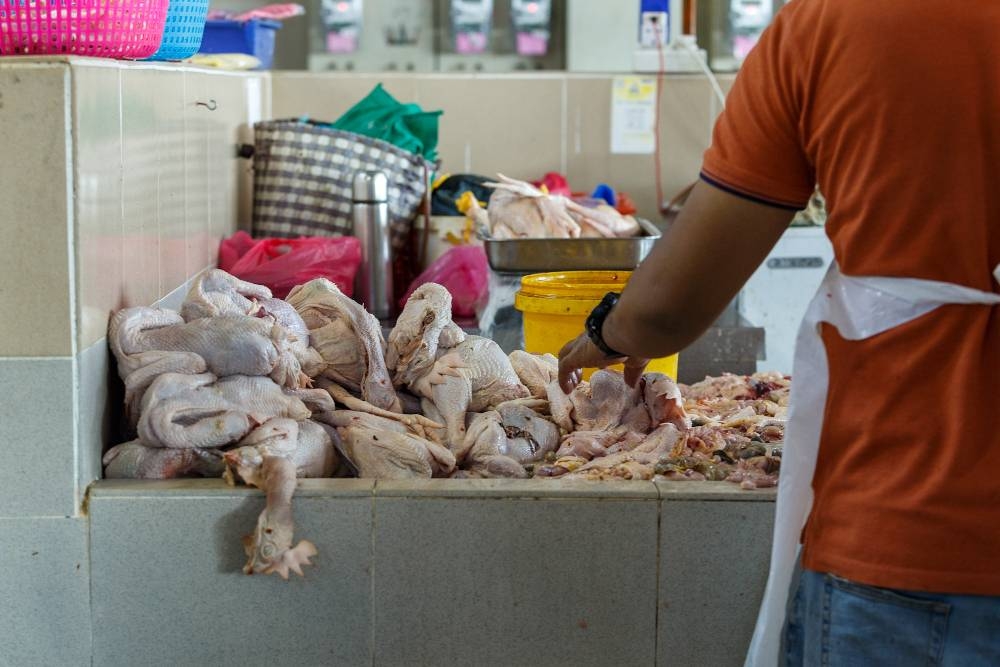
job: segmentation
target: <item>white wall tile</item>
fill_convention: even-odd
[[[161,164],[161,147],[157,130],[159,108],[162,103],[159,71],[136,68],[124,68],[122,72],[123,143],[124,161],[123,194],[123,219],[124,227],[123,250],[123,302],[126,306],[149,305],[160,297],[160,235],[158,201],[158,181]]]
[[[123,250],[124,227],[122,205],[123,156],[121,100],[120,96],[121,72],[118,68],[95,66],[74,66],[72,70],[74,111],[74,188],[76,196],[77,307],[79,316],[77,342],[79,350],[88,347],[105,335],[110,314],[122,306],[124,277]]]

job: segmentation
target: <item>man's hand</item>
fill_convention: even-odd
[[[559,383],[565,394],[569,394],[580,382],[583,368],[602,368],[619,363],[623,363],[625,380],[628,385],[634,387],[640,379],[649,360],[635,357],[608,357],[592,343],[585,333],[566,344],[559,353]]]

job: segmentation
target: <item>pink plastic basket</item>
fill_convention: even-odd
[[[124,59],[137,59],[149,57],[156,52],[162,39],[169,0],[0,0],[0,55],[49,55],[66,54]]]

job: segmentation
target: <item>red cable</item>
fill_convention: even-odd
[[[665,56],[662,42],[658,38],[657,43],[659,66],[656,82],[656,94],[654,128],[654,152],[656,187],[657,207],[662,217],[666,216],[669,209],[664,203],[662,178],[661,153],[661,102],[662,92],[665,76]]]

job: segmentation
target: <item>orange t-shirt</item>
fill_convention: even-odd
[[[703,179],[720,187],[779,207],[802,208],[817,181],[828,203],[827,229],[843,274],[912,277],[955,283],[986,291],[999,291],[991,273],[1000,259],[1000,3],[984,0],[796,0],[784,8],[743,65],[704,160]],[[815,501],[804,535],[803,566],[872,585],[922,591],[1000,595],[1000,307],[947,305],[907,324],[863,341],[846,341],[829,325],[823,331],[830,366],[830,386],[815,478]]]

